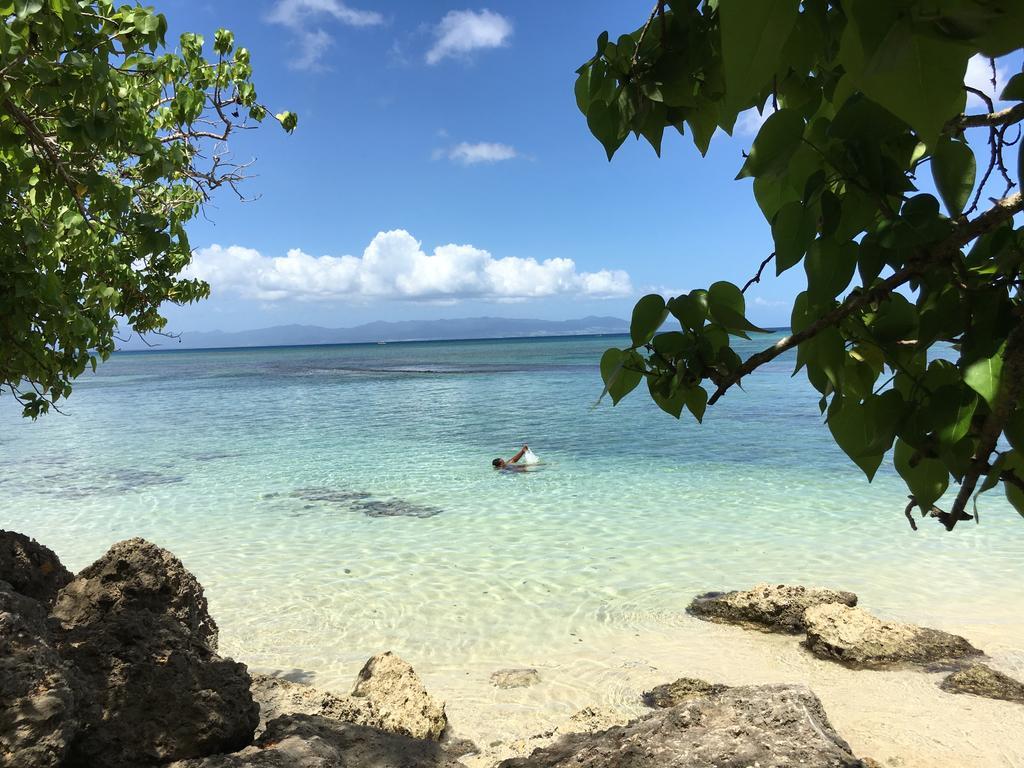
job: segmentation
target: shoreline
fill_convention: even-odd
[[[947,671],[852,669],[817,658],[800,645],[800,638],[711,623],[687,616],[680,624],[658,630],[617,632],[611,642],[537,652],[542,658],[481,658],[455,666],[438,666],[394,648],[414,665],[428,690],[446,702],[453,735],[476,742],[481,753],[461,759],[469,768],[482,768],[554,741],[552,733],[564,733],[573,715],[588,708],[606,725],[619,724],[651,712],[640,699],[644,691],[684,676],[730,685],[796,684],[806,686],[820,698],[834,728],[860,757],[870,757],[886,768],[986,767],[1003,764],[1024,764],[1024,705],[944,692],[938,687]],[[1024,623],[1009,626],[1002,624],[942,625],[944,630],[965,636],[988,653],[987,664],[1019,680],[1024,673]],[[520,666],[538,669],[540,682],[525,688],[499,689],[490,684],[490,675],[498,669]],[[326,680],[315,674],[308,682],[319,689],[340,693],[352,682],[338,674]],[[255,673],[273,672],[267,668],[251,667]],[[223,650],[234,649],[226,636]],[[364,649],[366,655],[387,649]],[[245,662],[244,652],[235,656]]]

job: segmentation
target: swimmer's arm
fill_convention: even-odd
[[[524,445],[511,459],[509,463],[516,463],[523,457],[525,453],[528,449],[528,445]]]

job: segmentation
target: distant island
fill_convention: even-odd
[[[567,335],[614,334],[628,333],[629,321],[613,317],[588,316],[580,319],[556,321],[547,320],[491,317],[444,319],[425,321],[379,321],[347,328],[329,328],[306,325],[285,325],[237,332],[211,331],[184,332],[175,338],[159,336],[143,339],[135,335],[118,344],[118,350],[131,351],[154,349],[198,349],[412,341],[560,336]]]

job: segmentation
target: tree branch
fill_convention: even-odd
[[[940,262],[982,234],[993,230],[1024,209],[1024,199],[1019,192],[995,202],[993,207],[975,219],[958,226],[950,237],[933,245],[931,249],[916,260],[877,285],[860,293],[852,294],[831,311],[801,331],[784,338],[771,347],[752,355],[720,383],[708,401],[708,406],[713,405],[733,386],[745,376],[789,350],[814,337],[827,328],[834,326],[863,307],[887,297],[895,289],[905,284],[928,267]]]
[[[970,115],[962,115],[951,122],[952,126],[957,128],[988,127],[1010,125],[1024,121],[1024,101],[1009,108],[984,114]]]

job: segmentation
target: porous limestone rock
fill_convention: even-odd
[[[883,621],[863,610],[835,603],[810,607],[805,614],[807,638],[805,644],[812,653],[821,658],[838,662],[854,668],[882,668],[907,665],[923,665],[944,663],[983,654],[962,637],[938,630],[905,623]]]
[[[0,530],[0,581],[8,582],[14,591],[48,604],[52,604],[58,591],[72,579],[72,575],[61,563],[56,554],[30,537],[13,531]]]
[[[495,671],[490,677],[490,683],[494,686],[501,689],[522,688],[531,686],[540,682],[540,676],[538,670],[534,668],[510,668]]]
[[[534,751],[530,756],[502,761],[498,768],[698,768],[789,768],[800,765],[818,768],[861,768],[864,764],[852,754],[847,743],[833,730],[819,700],[810,690],[799,686],[739,686],[717,693],[700,696],[595,734],[568,734],[551,745]]]
[[[417,739],[347,722],[309,715],[289,715],[270,720],[266,730],[255,744],[235,753],[172,763],[169,768],[464,768],[458,760],[459,753],[436,741]]]
[[[975,663],[966,666],[950,674],[941,682],[940,687],[947,692],[969,694],[995,699],[1024,703],[1024,683],[981,663]]]
[[[643,693],[642,698],[645,705],[652,708],[669,708],[693,698],[710,694],[716,694],[724,691],[729,687],[722,684],[715,684],[696,678],[682,677],[671,683],[663,684]]]
[[[295,682],[280,677],[265,675],[254,675],[252,679],[252,694],[260,709],[260,724],[257,732],[262,732],[269,721],[285,715],[312,715],[359,724],[365,724],[373,720],[372,705],[367,699],[339,695],[325,691],[308,684]]]
[[[52,613],[66,629],[93,625],[126,611],[136,613],[144,611],[175,618],[194,641],[203,643],[211,650],[216,650],[218,629],[209,612],[202,586],[173,554],[143,539],[135,538],[114,544],[104,555],[77,575],[73,581],[61,590]]]
[[[417,739],[440,739],[447,726],[447,720],[444,703],[436,700],[428,694],[418,676],[410,665],[391,651],[372,656],[360,671],[352,693],[353,697],[367,699],[372,705],[374,721],[365,724],[390,732],[407,735]]]
[[[69,750],[68,765],[134,768],[236,750],[250,743],[259,717],[250,690],[251,680],[244,665],[217,656],[210,645],[216,633],[198,582],[172,554],[140,539],[119,543],[60,592],[52,615],[57,619],[54,638],[58,653],[72,665],[74,689],[81,693],[77,711],[82,725]]]
[[[70,742],[79,728],[75,711],[75,696],[65,666],[47,638],[46,611],[42,603],[13,590],[8,583],[0,581],[0,765],[22,768],[55,768],[61,764],[68,752]]]
[[[857,596],[851,592],[819,588],[810,588],[798,585],[778,585],[760,584],[749,590],[725,592],[710,592],[698,596],[688,605],[687,612],[700,619],[722,623],[735,624],[749,629],[792,634],[798,634],[804,630],[803,616],[806,609],[813,606],[835,603],[851,606],[857,605]]]

